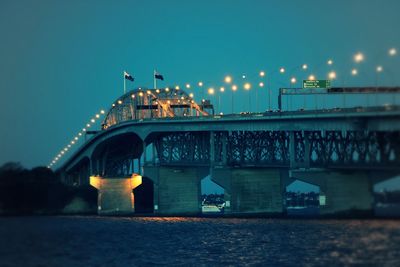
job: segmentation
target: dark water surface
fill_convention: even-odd
[[[366,266],[400,266],[400,221],[392,220],[301,220],[265,219],[165,218],[91,217],[69,216],[71,217],[10,217],[0,218],[0,266],[149,266],[153,265],[186,266],[224,266],[228,265],[283,266],[345,266],[349,265]]]

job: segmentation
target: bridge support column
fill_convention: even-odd
[[[226,199],[226,213],[239,214],[281,214],[283,211],[283,194],[281,183],[281,172],[279,169],[267,168],[214,168],[213,170],[212,177],[213,181],[225,188]]]
[[[200,202],[201,189],[200,180],[206,176],[208,172],[208,168],[201,169],[203,168],[176,166],[177,167],[153,166],[145,166],[144,170],[145,176],[151,179],[154,183],[154,213],[162,215],[196,215],[201,213],[201,200]],[[207,173],[203,174],[205,170]]]
[[[373,207],[373,200],[372,185],[368,176],[368,172],[364,171],[340,171],[318,170],[308,170],[304,171],[291,171],[291,177],[313,184],[320,186],[321,195],[320,200],[320,215],[344,215],[349,216],[372,215]]]
[[[138,186],[142,183],[142,177],[134,174],[132,177],[126,178],[104,178],[97,176],[90,176],[90,184],[98,190],[98,215],[126,215],[134,213],[134,196],[132,190]]]

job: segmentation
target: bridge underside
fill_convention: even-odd
[[[213,181],[224,188],[225,192],[224,214],[258,214],[273,215],[285,213],[285,203],[284,194],[287,185],[295,179],[318,185],[324,200],[319,209],[322,215],[359,213],[370,214],[373,206],[372,184],[379,179],[379,175],[373,177],[372,173],[381,173],[384,178],[388,172],[392,177],[400,173],[400,135],[398,131],[358,130],[295,130],[211,131],[204,128],[200,131],[153,132],[144,139],[132,132],[127,132],[104,139],[97,144],[90,156],[80,161],[68,170],[66,182],[79,185],[87,183],[90,175],[97,175],[108,181],[123,177],[130,177],[135,173],[140,174],[147,182],[136,189],[106,189],[99,189],[99,202],[104,209],[104,201],[111,203],[115,199],[126,199],[124,211],[129,210],[129,202],[132,194],[133,203],[129,213],[147,213],[165,215],[193,215],[201,213],[201,179],[209,175]],[[109,204],[115,208],[119,204]],[[107,196],[112,191],[112,197]]]

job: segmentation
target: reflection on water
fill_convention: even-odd
[[[0,266],[95,266],[170,265],[221,265],[316,266],[324,265],[333,266],[354,265],[387,266],[400,266],[400,221],[390,220],[292,220],[270,219],[247,219],[159,217],[132,218],[126,217],[86,217],[30,217],[0,218]]]

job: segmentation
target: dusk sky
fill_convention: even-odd
[[[393,47],[400,51],[400,1],[396,0],[344,0],[328,1],[320,0],[252,1],[248,0],[162,1],[27,1],[1,0],[0,5],[0,117],[1,121],[0,142],[0,165],[9,161],[17,161],[29,168],[40,165],[47,166],[52,159],[100,109],[108,109],[114,100],[123,93],[123,71],[125,70],[135,77],[135,83],[128,82],[129,89],[141,86],[151,87],[154,67],[164,76],[165,81],[158,86],[183,85],[190,83],[196,99],[200,101],[201,93],[195,84],[200,81],[204,82],[206,88],[222,86],[224,75],[232,75],[235,84],[240,87],[235,96],[236,113],[246,109],[248,94],[242,87],[244,80],[240,77],[245,73],[247,81],[254,85],[250,93],[254,95],[258,82],[268,80],[257,75],[262,69],[268,78],[272,72],[273,108],[277,106],[276,96],[279,87],[288,87],[293,75],[299,82],[294,86],[301,87],[300,81],[312,73],[323,80],[329,71],[337,71],[335,86],[400,85],[400,55],[388,56],[388,50]],[[231,112],[230,100],[231,91],[227,90],[221,97],[220,111]],[[260,111],[267,109],[266,88],[261,88],[258,95]],[[353,55],[361,51],[365,56],[364,62],[358,64],[353,61]],[[384,68],[378,79],[375,69],[379,64]],[[305,72],[299,67],[305,62],[310,68]],[[359,75],[352,77],[350,71],[356,67]],[[281,66],[288,71],[281,76],[278,71]],[[354,95],[354,101],[366,101]],[[334,60],[330,67],[326,63],[328,59]],[[338,105],[335,100],[325,102]],[[213,101],[218,102],[215,95]]]

